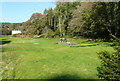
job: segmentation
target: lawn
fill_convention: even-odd
[[[84,39],[68,39],[69,42],[81,43],[76,45],[57,44],[55,43],[59,42],[59,39],[47,38],[36,38],[38,39],[32,38],[22,38],[7,36],[2,38],[3,39],[3,43],[2,48],[3,46],[2,55],[2,64],[3,72],[2,70],[3,78],[6,79],[62,79],[97,79],[97,72],[96,68],[100,65],[100,62],[98,58],[97,52],[104,50],[113,51],[113,48],[111,47],[111,43],[105,42],[101,42],[87,41]]]

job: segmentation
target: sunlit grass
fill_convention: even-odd
[[[34,39],[32,38],[23,38],[5,37],[6,40],[10,40],[11,42],[3,45],[3,71],[3,78],[5,78],[10,79],[8,78],[15,79],[48,79],[67,78],[71,78],[76,79],[74,78],[85,79],[94,79],[98,78],[96,74],[97,74],[97,72],[96,67],[100,64],[97,53],[95,53],[103,50],[107,50],[112,51],[113,49],[110,45],[110,43],[104,42],[86,42],[86,40],[84,39],[68,39],[69,42],[74,42],[79,43],[81,44],[73,45],[57,44],[55,43],[59,42],[59,39],[45,38]],[[33,44],[36,43],[38,44]]]

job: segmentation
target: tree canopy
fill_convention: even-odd
[[[12,25],[9,27],[15,29],[19,29],[26,35],[40,35],[45,34],[45,37],[54,37],[58,36],[61,37],[70,36],[68,37],[73,37],[77,36],[78,37],[82,36],[88,38],[97,39],[110,40],[111,38],[110,34],[114,35],[119,38],[120,36],[120,22],[119,24],[120,18],[120,3],[118,2],[58,2],[57,1],[56,6],[53,10],[52,8],[46,9],[44,10],[44,14],[39,13],[35,13],[31,16],[29,20],[25,22],[18,26],[19,25]]]

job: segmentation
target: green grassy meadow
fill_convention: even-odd
[[[2,52],[2,66],[3,70],[2,73],[3,79],[96,79],[98,78],[96,74],[97,74],[97,70],[96,69],[98,65],[99,67],[100,61],[98,58],[97,52],[104,50],[113,51],[113,49],[110,45],[112,44],[107,42],[102,42],[86,41],[86,39],[68,39],[69,42],[74,42],[79,43],[81,44],[73,45],[57,44],[55,43],[59,42],[59,38],[57,39],[56,37],[55,39],[51,38],[22,38],[7,36],[2,38],[3,39]]]

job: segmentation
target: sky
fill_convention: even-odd
[[[27,21],[31,16],[33,13],[42,13],[42,15],[45,9],[46,7],[46,9],[53,8],[53,10],[56,6],[54,2],[2,2],[1,4],[0,2],[0,6],[2,6],[2,10],[0,10],[1,13],[2,11],[2,19],[0,19],[0,22],[6,22],[15,23],[19,23]]]
[[[0,22],[6,22],[15,23],[19,23],[27,21],[31,16],[33,13],[43,13],[44,9],[46,8],[48,9],[52,7],[53,8],[55,8],[56,5],[55,4],[56,1],[59,1],[57,0],[0,0]],[[87,2],[91,1],[95,2],[93,1],[100,1],[98,0],[77,0],[78,1],[84,2],[88,1]],[[65,1],[69,2],[76,1],[76,0],[60,0],[61,1]],[[105,0],[108,1],[119,1],[117,0]],[[103,0],[100,0],[101,1]]]

